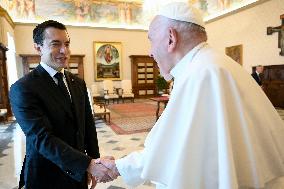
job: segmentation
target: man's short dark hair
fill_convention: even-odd
[[[53,20],[49,20],[47,21],[46,21],[36,26],[34,30],[33,31],[33,39],[34,43],[41,45],[43,45],[43,43],[45,35],[45,31],[46,29],[51,27],[56,28],[62,30],[66,30],[66,29],[65,25],[59,22]]]

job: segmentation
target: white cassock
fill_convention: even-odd
[[[116,160],[117,167],[125,182],[131,186],[135,186],[146,181],[156,182],[156,188],[163,189],[223,189],[264,188],[268,185],[278,189],[283,189],[284,185],[276,184],[280,177],[284,175],[284,124],[277,112],[262,90],[245,70],[230,58],[215,52],[207,43],[201,43],[187,54],[171,71],[174,78],[174,85],[168,105],[146,139],[144,151],[135,152],[121,159]]]

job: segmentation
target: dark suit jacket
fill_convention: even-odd
[[[22,173],[24,173],[25,187],[28,189],[70,189],[87,188],[86,179],[86,170],[92,158],[99,158],[99,151],[96,130],[87,93],[86,86],[84,81],[76,77],[69,72],[64,72],[72,98],[72,103],[66,99],[54,81],[46,71],[39,65],[38,67],[11,86],[10,97],[13,112],[21,128],[26,136],[26,155]]]
[[[260,87],[262,84],[262,82],[258,76],[256,72],[253,72],[251,75],[255,80],[258,84]]]

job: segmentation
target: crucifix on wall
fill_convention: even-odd
[[[271,35],[275,32],[278,32],[278,48],[280,48],[281,49],[279,54],[281,55],[279,56],[284,56],[284,14],[280,15],[280,17],[282,21],[282,25],[275,27],[267,27],[267,35]]]

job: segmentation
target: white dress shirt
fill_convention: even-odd
[[[48,73],[52,78],[57,85],[58,85],[58,80],[55,76],[55,75],[58,71],[47,65],[46,63],[40,62],[40,64]],[[71,95],[67,82],[64,72],[64,68],[62,68],[60,72],[63,74],[63,81],[67,89],[69,94],[70,100],[72,100]]]

